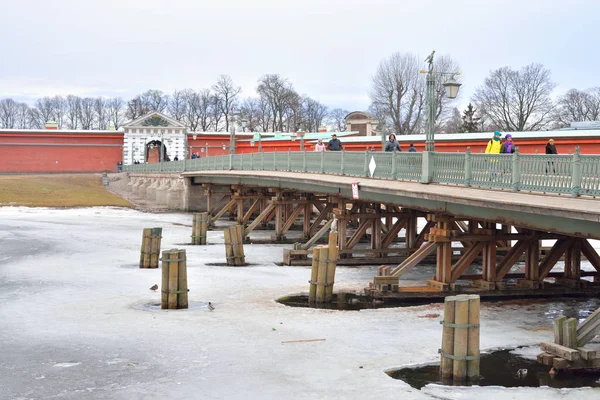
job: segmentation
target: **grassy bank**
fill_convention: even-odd
[[[60,207],[116,206],[125,207],[134,207],[130,202],[106,190],[103,185],[100,174],[36,174],[34,175],[0,175],[0,206]]]

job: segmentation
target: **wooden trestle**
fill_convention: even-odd
[[[399,278],[404,274],[425,260],[436,265],[436,275],[428,282],[429,290],[441,292],[455,290],[466,283],[474,290],[502,290],[511,287],[522,289],[544,289],[546,278],[555,278],[556,284],[574,289],[586,287],[590,282],[580,278],[591,275],[600,283],[600,257],[586,239],[498,224],[487,221],[465,220],[448,215],[432,214],[391,204],[381,204],[306,192],[291,191],[280,188],[267,188],[236,185],[226,188],[203,184],[212,226],[219,218],[228,217],[244,227],[244,241],[250,241],[250,235],[254,229],[269,229],[275,231],[269,240],[276,243],[294,243],[293,248],[284,249],[283,264],[288,265],[310,265],[311,247],[326,240],[326,233],[336,218],[340,265],[399,264],[393,268],[379,268],[377,276],[366,290],[374,295],[384,293],[387,297],[399,291]],[[581,257],[586,258],[597,271],[584,273],[581,269]],[[475,261],[483,267],[481,273],[466,275],[467,270]],[[541,248],[541,240],[557,240],[550,249]],[[565,265],[564,271],[550,272],[561,258]],[[519,261],[524,261],[524,271],[510,271]],[[422,229],[418,229],[417,222],[420,217],[427,221]],[[291,230],[301,233],[291,237],[286,236]],[[513,285],[507,285],[506,279],[515,280]]]

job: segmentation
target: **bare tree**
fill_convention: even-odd
[[[95,102],[93,98],[82,98],[81,103],[79,119],[81,124],[81,129],[86,130],[90,130],[94,128],[94,121],[95,117],[94,108],[94,102]]]
[[[159,90],[148,90],[141,95],[142,103],[148,108],[149,112],[154,111],[163,112],[167,109],[169,102],[169,96],[163,92]]]
[[[221,130],[220,122],[223,116],[223,107],[221,103],[222,99],[218,96],[214,94],[210,94],[209,101],[209,108],[211,123],[209,127],[209,131],[211,128],[216,132]]]
[[[260,100],[256,98],[248,98],[243,101],[240,107],[240,111],[243,115],[247,122],[246,129],[250,132],[254,132],[260,130],[261,123],[261,119]]]
[[[53,109],[53,120],[58,124],[58,129],[62,129],[64,124],[63,124],[67,109],[68,106],[66,100],[61,96],[56,96],[52,97]]]
[[[13,129],[17,127],[18,107],[19,103],[10,98],[6,98],[1,100],[0,101],[0,128],[7,129]]]
[[[350,112],[344,109],[337,108],[332,110],[329,114],[329,124],[333,126],[334,130],[338,132],[342,132],[346,131],[347,127],[346,123],[345,118]]]
[[[18,103],[16,113],[16,123],[15,128],[22,129],[26,129],[35,127],[32,124],[33,120],[33,116],[31,108],[27,104],[23,103]]]
[[[457,108],[453,108],[451,117],[444,122],[442,129],[443,133],[458,133],[462,132],[462,127],[463,123],[460,112]]]
[[[77,96],[73,95],[67,95],[66,100],[66,123],[69,129],[77,129],[79,125],[79,117],[81,112],[80,107],[81,109],[81,98]]]
[[[272,131],[284,131],[284,115],[286,106],[289,102],[289,98],[294,92],[291,84],[285,79],[276,74],[268,74],[261,77],[258,81],[257,91],[260,97],[266,101],[270,109],[270,118]]]
[[[94,116],[96,121],[96,125],[97,129],[102,130],[107,130],[110,122],[110,117],[109,110],[108,101],[102,98],[103,97],[99,97],[94,100]]]
[[[530,64],[517,71],[504,67],[494,71],[486,78],[484,84],[476,89],[473,100],[479,108],[484,118],[504,131],[538,130],[544,128],[550,120],[553,106],[550,94],[556,85],[551,79],[551,72],[540,64]]]
[[[582,91],[575,89],[571,89],[558,99],[554,114],[554,121],[557,128],[569,126],[571,122],[594,121],[600,119],[600,88],[594,88],[586,91]]]
[[[132,99],[127,102],[127,107],[125,113],[126,117],[130,119],[130,120],[134,120],[152,111],[146,97],[141,95],[137,95]]]
[[[393,131],[398,134],[408,134],[416,132],[423,114],[425,105],[425,87],[423,79],[419,74],[420,59],[412,54],[396,53],[381,62],[372,80],[372,88],[370,95],[373,107],[380,114],[390,118]]]
[[[184,91],[175,90],[172,95],[169,102],[168,109],[168,113],[176,120],[180,122],[185,122],[186,109],[187,105],[185,98]]]
[[[118,97],[114,97],[107,101],[108,113],[109,120],[112,125],[115,129],[119,129],[122,123],[122,118],[123,110],[125,103],[122,98]]]
[[[271,109],[269,103],[265,97],[259,97],[257,101],[257,117],[259,125],[257,129],[263,132],[267,132],[271,126],[271,122],[272,118]]]
[[[44,98],[37,99],[35,103],[35,110],[36,108],[35,116],[38,120],[37,125],[43,128],[47,122],[53,120],[54,110],[54,103],[52,98],[48,97],[42,97]]]
[[[227,75],[221,75],[216,83],[213,87],[214,94],[219,100],[218,104],[219,104],[221,113],[225,115],[225,129],[228,133],[229,129],[230,117],[233,113],[237,102],[237,97],[241,91],[241,87],[234,84],[231,78]]]
[[[370,94],[372,104],[370,109],[397,134],[405,134],[418,133],[424,126],[426,115],[426,93],[425,76],[419,73],[420,68],[422,65],[421,58],[409,53],[396,53],[381,62],[372,80],[372,88]],[[445,119],[454,100],[445,97],[444,79],[437,79],[435,91],[436,95],[436,120],[439,126],[444,125],[440,119]],[[459,71],[458,63],[449,56],[441,56],[434,61],[435,71],[451,73]]]
[[[304,120],[303,124],[305,129],[310,132],[314,132],[318,131],[318,128],[322,125],[323,121],[328,114],[328,108],[324,105],[317,101],[306,96],[303,99],[304,116]]]

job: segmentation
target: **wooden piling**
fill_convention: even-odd
[[[178,253],[177,249],[172,249],[168,254],[168,258],[167,267],[169,270],[168,279],[169,277],[168,288],[168,309],[177,309],[177,299],[178,283],[179,279],[178,274],[179,270],[178,265]],[[163,266],[165,261],[163,258]]]
[[[455,304],[456,296],[445,297],[444,309],[443,328],[442,343],[441,350],[440,371],[443,378],[451,378],[453,375],[453,360],[447,356],[452,356],[454,353],[454,328],[448,324],[454,324],[455,316]]]
[[[161,309],[168,309],[168,298],[169,276],[169,263],[164,261],[169,259],[169,252],[170,251],[166,250],[162,252],[162,260],[163,260],[161,272],[162,279],[161,284]]]
[[[313,248],[312,265],[311,274],[311,278],[309,282],[310,286],[309,287],[309,303],[313,303],[316,301],[317,279],[318,275],[319,255],[319,250],[318,246]]]
[[[327,276],[328,259],[328,255],[329,251],[327,246],[319,246],[319,251],[318,274],[317,278],[316,301],[317,303],[321,303],[325,302],[325,295]]]
[[[140,268],[158,268],[162,233],[162,228],[144,228],[143,233],[142,244],[140,256]]]
[[[235,266],[246,266],[243,245],[243,240],[244,230],[242,225],[234,225],[224,229],[224,234],[226,253],[227,264]]]
[[[186,250],[173,249],[163,251],[162,256],[162,272],[161,299],[161,309],[184,309],[188,308],[188,295]]]
[[[469,313],[469,300],[467,296],[456,296],[455,305],[455,321],[454,344],[453,376],[455,381],[465,380],[467,377],[467,360],[466,360],[468,348],[468,335]]]
[[[139,268],[149,268],[150,262],[150,245],[152,232],[152,228],[144,228],[143,231],[142,243],[141,247]]]
[[[161,245],[162,232],[162,228],[152,228],[150,247],[150,264],[149,268],[158,268],[159,264],[160,249]]]
[[[188,309],[188,295],[187,272],[187,263],[186,250],[181,248],[178,252],[178,278],[177,309]]]
[[[467,363],[467,379],[473,379],[478,378],[480,374],[480,330],[479,326],[480,322],[480,297],[477,295],[468,295],[469,311],[468,322],[469,326],[468,330]]]
[[[209,216],[207,212],[197,213],[193,214],[192,237],[192,245],[207,245],[207,232]]]
[[[338,232],[329,232],[328,253],[327,276],[326,282],[325,295],[325,302],[331,302],[333,297],[333,287],[335,279],[335,275],[339,250],[337,245],[338,241]]]

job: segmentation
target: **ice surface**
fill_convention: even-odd
[[[421,318],[429,313],[443,313],[442,303],[424,306],[353,311],[335,311],[286,307],[273,301],[276,297],[308,291],[309,267],[278,267],[285,245],[245,245],[248,268],[206,266],[225,262],[222,231],[208,232],[209,246],[181,246],[190,241],[192,215],[183,213],[154,214],[114,208],[46,209],[7,207],[0,209],[0,399],[391,399],[468,398],[521,399],[559,399],[600,398],[600,391],[589,389],[565,390],[542,388],[517,389],[445,387],[430,385],[419,391],[384,374],[387,369],[436,361],[441,339],[439,318]],[[160,270],[137,269],[143,227],[163,227],[162,249],[187,249],[190,310],[158,311],[139,306],[160,302],[160,293],[148,289],[160,280]],[[482,349],[538,344],[552,338],[551,324],[545,303],[494,305],[482,304]],[[376,268],[339,268],[337,273],[335,290],[359,291],[371,280]],[[286,340],[326,338],[319,342],[281,344]],[[203,305],[210,301],[217,307],[212,313]]]

